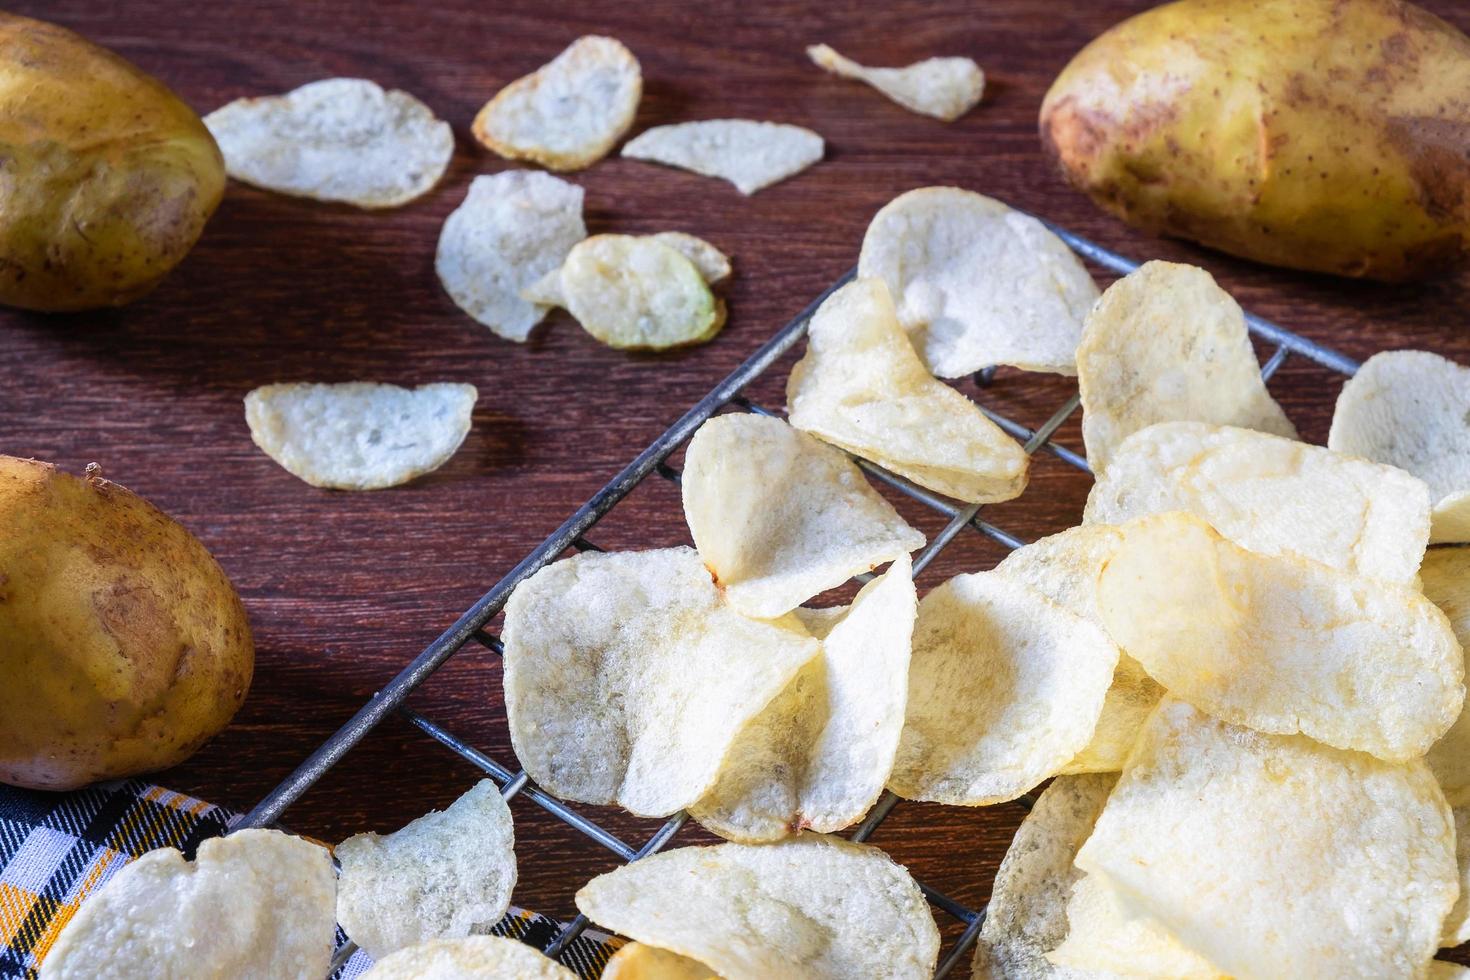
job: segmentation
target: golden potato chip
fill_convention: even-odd
[[[1194,422],[1166,422],[1135,432],[1122,442],[1089,493],[1084,522],[1118,525],[1137,517],[1174,510],[1193,512],[1240,546],[1269,555],[1297,555],[1358,575],[1411,584],[1418,568],[1429,533],[1429,494],[1422,482],[1398,469],[1339,454],[1324,448],[1247,429]]]
[[[546,566],[517,586],[506,606],[503,633],[505,703],[512,742],[523,767],[542,788],[563,798],[601,805],[615,803],[641,816],[666,816],[695,803],[714,785],[720,766],[740,730],[765,707],[820,650],[820,643],[779,625],[748,619],[731,609],[693,548],[675,548],[633,553],[584,553]]]
[[[658,163],[729,181],[743,194],[749,195],[803,171],[821,159],[824,152],[824,142],[816,132],[794,125],[739,119],[717,119],[658,126],[646,130],[625,144],[621,152],[623,157]]]
[[[619,349],[663,349],[709,340],[723,323],[722,305],[718,305],[697,268],[682,253],[649,237],[608,234],[590,237],[570,249],[557,280],[566,308],[593,338]]]
[[[953,121],[977,105],[983,95],[985,80],[983,72],[973,60],[965,57],[934,57],[900,68],[870,68],[844,57],[825,43],[806,48],[808,56],[817,66],[840,77],[863,82],[910,111],[945,121]]]
[[[367,832],[346,839],[334,850],[340,864],[337,904],[337,919],[349,937],[375,959],[429,939],[464,937],[476,926],[493,926],[506,913],[517,875],[514,851],[514,831],[509,808],[493,781],[483,779],[443,811],[432,811],[386,837]]]
[[[793,840],[765,845],[723,844],[711,847],[686,847],[653,855],[593,879],[575,895],[578,909],[596,923],[643,943],[658,946],[705,964],[725,980],[762,980],[793,975],[793,964],[800,964],[800,976],[814,980],[862,977],[929,979],[935,967],[941,937],[923,895],[908,873],[879,849],[806,832]]]
[[[1097,626],[1072,613],[1009,575],[984,572],[956,576],[928,593],[919,604],[909,676],[907,713],[889,787],[901,797],[964,805],[982,805],[1014,799],[1058,772],[1090,742],[1118,661],[1118,649]]]
[[[1422,756],[1459,716],[1464,698],[1464,656],[1445,615],[1413,587],[1351,576],[1321,564],[1294,557],[1270,557],[1246,550],[1222,537],[1201,519],[1183,511],[1141,518],[1123,527],[1123,540],[1098,577],[1098,604],[1110,636],[1170,692],[1225,720],[1275,734],[1301,733],[1338,748],[1362,750],[1391,762]]]
[[[1129,434],[1162,421],[1194,421],[1253,429],[1295,439],[1297,432],[1265,387],[1240,307],[1202,268],[1153,260],[1109,286],[1087,317],[1077,355],[1078,380],[1083,412],[1082,430],[1089,463],[1096,474],[1104,471],[1117,448]]]
[[[710,969],[697,961],[663,949],[637,942],[629,942],[618,950],[608,961],[599,980],[720,980]]]
[[[677,251],[688,259],[694,265],[708,285],[715,286],[727,280],[733,272],[729,258],[716,247],[704,239],[684,232],[669,231],[656,233],[648,237]]]
[[[40,975],[48,980],[99,980],[144,977],[214,977],[317,980],[327,975],[335,938],[334,899],[336,883],[327,849],[275,830],[241,830],[226,837],[205,840],[199,845],[196,860],[189,862],[174,848],[155,849],[122,867],[82,903],[45,956]]]
[[[477,141],[507,159],[530,160],[557,171],[583,169],[605,156],[632,124],[643,91],[640,63],[622,43],[612,38],[591,35],[581,37],[545,66],[507,85],[479,111],[471,128]]]
[[[1470,980],[1470,968],[1446,961],[1435,960],[1430,963],[1427,974],[1428,980]]]
[[[885,286],[878,279],[862,278],[843,287],[825,301],[810,321],[807,351],[788,378],[787,395],[790,424],[936,492],[970,503],[996,502],[1018,497],[1025,488],[1029,461],[1023,449],[962,394],[930,376],[900,328]]]
[[[443,175],[455,148],[450,124],[436,118],[431,109],[405,91],[387,91],[365,79],[335,78],[310,83],[280,96],[238,99],[212,112],[203,120],[219,145],[229,176],[254,186],[289,195],[346,203],[369,209],[395,207],[429,192]]]
[[[1452,811],[1456,843],[1455,851],[1458,871],[1459,893],[1454,905],[1446,918],[1440,942],[1441,947],[1448,948],[1458,946],[1470,940],[1470,808],[1456,806]]]
[[[378,961],[361,976],[361,980],[577,980],[577,974],[528,945],[509,937],[478,935],[458,938],[429,940],[398,951]]]
[[[910,526],[867,482],[856,465],[841,452],[775,418],[748,414],[716,416],[703,424],[689,443],[682,480],[683,509],[697,550],[734,608],[750,617],[777,618],[822,592],[841,585],[854,575],[904,557],[925,544],[924,536]]]
[[[859,275],[882,278],[893,298],[900,321],[929,370],[941,377],[960,377],[991,365],[1008,364],[1027,370],[1076,375],[1076,351],[1088,311],[1100,293],[1079,259],[1039,221],[980,194],[954,187],[926,187],[902,194],[879,211],[867,228],[859,262]]]
[[[554,276],[572,247],[587,236],[582,214],[584,192],[580,187],[547,174],[529,171],[507,171],[475,178],[462,204],[444,221],[436,252],[436,271],[445,290],[458,307],[502,338],[522,343],[559,299],[527,298],[522,294],[550,274]]]
[[[904,555],[882,576],[866,584],[846,610],[820,610],[818,616],[796,614],[822,643],[822,655],[809,662],[789,685],[740,734],[726,758],[714,788],[690,810],[704,827],[732,841],[751,842],[778,840],[808,828],[821,832],[835,832],[859,821],[880,795],[890,773],[904,719],[911,642],[917,601],[908,557]]]
[[[1304,737],[1266,735],[1212,718],[1181,701],[1166,697],[1144,730],[1075,865],[1089,875],[1103,875],[1127,918],[1147,917],[1227,974],[1240,977],[1421,977],[1438,945],[1441,926],[1457,895],[1454,829],[1442,794],[1422,759],[1394,765],[1361,753],[1336,750]]]
[[[265,385],[250,392],[245,399],[246,420],[254,443],[287,471],[313,486],[347,490],[374,490],[400,485],[441,467],[458,449],[471,428],[471,414],[479,393],[472,384],[432,383],[409,389],[387,384],[352,382],[333,384],[299,383]]]
[[[1066,907],[1067,935],[1064,941],[1045,958],[1057,968],[1080,971],[1087,976],[1130,976],[1168,978],[1174,980],[1229,980],[1207,961],[1181,944],[1151,919],[1125,915],[1112,890],[1098,874],[1083,875],[1074,885]]]
[[[1444,612],[1463,651],[1470,658],[1470,548],[1431,548],[1425,553],[1421,574],[1423,594]],[[1462,710],[1451,727],[1428,751],[1427,760],[1451,804],[1455,806],[1470,806],[1470,714]],[[1470,671],[1470,661],[1466,665]]]

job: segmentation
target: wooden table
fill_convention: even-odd
[[[1470,336],[1463,332],[1467,278],[1395,288],[1277,272],[1138,234],[1098,212],[1061,182],[1040,153],[1034,118],[1049,80],[1086,40],[1147,2],[697,3],[648,0],[625,4],[460,0],[433,3],[149,0],[22,0],[11,7],[77,29],[165,80],[201,113],[237,96],[275,93],[324,76],[362,76],[415,93],[454,125],[459,148],[438,190],[401,210],[373,213],[278,196],[234,184],[194,253],[156,293],[121,311],[50,317],[4,312],[0,355],[0,451],[55,461],[77,472],[89,461],[167,510],[203,539],[235,580],[248,607],[259,647],[255,688],[233,725],[186,764],[159,777],[170,786],[234,807],[248,807],[658,432],[852,263],[868,218],[896,193],[925,184],[957,184],[1003,198],[1134,256],[1202,263],[1248,308],[1360,359],[1383,347],[1422,346],[1470,363]],[[641,58],[646,88],[635,129],[680,120],[739,115],[808,124],[829,140],[826,162],[748,200],[723,183],[613,157],[580,174],[592,232],[682,229],[704,235],[735,257],[730,326],[710,345],[666,356],[627,355],[600,346],[560,313],[525,347],[501,341],[457,311],[432,270],[437,231],[474,176],[507,166],[469,138],[472,115],[498,89],[590,31],[618,36]],[[240,400],[254,385],[291,379],[474,382],[481,391],[472,434],[445,468],[405,488],[359,495],[310,489],[252,447]],[[364,829],[389,830],[463,792],[477,772],[400,721],[390,719],[285,815],[292,828],[332,841]],[[982,902],[1021,811],[1015,805],[973,810],[904,804],[874,837],[925,880],[972,906]],[[984,104],[950,126],[910,114],[863,86],[829,77],[807,63],[801,48],[819,40],[882,65],[948,52],[975,56],[990,78]],[[615,859],[523,801],[517,804],[520,904],[567,917],[574,889]],[[468,648],[411,698],[411,704],[511,766],[497,663],[487,651]],[[1028,540],[1077,522],[1088,480],[1054,459],[1043,458],[1023,499],[994,509],[992,518]],[[606,548],[685,543],[675,490],[661,483],[638,492],[593,537]],[[1272,385],[1307,439],[1324,440],[1338,382],[1326,372],[1293,360]],[[1062,380],[1006,372],[985,396],[1034,426],[1069,392]],[[994,563],[1002,549],[971,534],[925,573],[920,586]],[[655,824],[606,813],[611,825],[640,841]],[[1470,9],[1436,0],[1425,5],[1469,29]],[[756,390],[778,403],[785,364]],[[1081,448],[1074,423],[1060,438]]]

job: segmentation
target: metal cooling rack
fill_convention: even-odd
[[[665,848],[689,819],[686,813],[675,814],[641,845],[630,845],[582,813],[535,786],[523,770],[506,767],[403,703],[407,696],[468,642],[477,642],[498,655],[504,653],[499,638],[485,629],[518,584],[569,550],[600,550],[583,536],[653,472],[677,484],[680,474],[665,461],[708,419],[729,406],[764,414],[773,414],[740,394],[804,336],[809,319],[828,296],[854,277],[851,269],[656,439],[438,637],[246,815],[239,827],[267,827],[392,711],[496,780],[504,798],[525,797],[629,863]],[[980,517],[981,505],[959,505],[859,457],[856,461],[869,475],[950,519],[912,561],[915,576],[967,527],[1013,550],[1026,542]],[[1251,333],[1275,348],[1260,370],[1267,383],[1290,357],[1299,356],[1344,375],[1355,374],[1359,363],[1252,314],[1245,315]],[[1091,473],[1084,456],[1052,441],[1052,436],[1080,406],[1075,393],[1035,430],[982,406],[991,419],[1022,443],[1030,457],[1044,450],[1074,468]],[[933,906],[965,925],[961,934],[940,959],[935,976],[945,977],[972,947],[985,918],[985,908],[972,909],[921,883],[920,887]],[[1139,264],[1053,224],[1042,221],[1080,256],[1111,272],[1126,276]],[[901,801],[886,790],[862,823],[850,835],[853,841],[866,841]],[[591,923],[579,914],[542,951],[554,959]],[[355,949],[349,941],[333,963],[333,974]],[[981,387],[989,385],[992,369],[976,375]]]

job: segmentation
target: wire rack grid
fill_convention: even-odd
[[[248,813],[238,827],[268,827],[386,716],[393,712],[497,781],[504,798],[525,797],[628,863],[663,849],[687,823],[687,813],[676,813],[639,846],[629,844],[581,812],[535,786],[523,770],[508,768],[402,702],[466,643],[475,642],[501,655],[501,641],[485,628],[519,583],[569,550],[602,550],[583,536],[653,472],[677,484],[680,473],[666,461],[707,419],[729,408],[774,415],[741,393],[804,336],[809,319],[826,298],[853,278],[856,270],[849,270],[654,441],[444,631]],[[913,560],[915,576],[964,530],[970,529],[1014,550],[1026,542],[980,517],[980,505],[960,505],[910,482],[863,458],[854,459],[867,474],[949,519]],[[1348,377],[1357,371],[1358,362],[1247,312],[1246,322],[1253,335],[1274,349],[1260,370],[1268,383],[1290,356],[1298,356]],[[1085,457],[1051,438],[1080,407],[1075,393],[1035,430],[981,405],[992,421],[1023,443],[1028,456],[1045,451],[1070,466],[1090,474]],[[986,916],[984,907],[973,909],[919,882],[931,905],[963,925],[962,932],[942,955],[934,976],[947,976],[972,947]],[[1112,274],[1127,275],[1139,264],[1043,219],[1043,223],[1082,257]],[[850,837],[865,842],[902,800],[886,791]],[[591,924],[579,914],[542,951],[555,958]],[[348,942],[332,964],[334,974],[355,948]],[[987,370],[976,376],[980,386],[987,387],[994,372]]]

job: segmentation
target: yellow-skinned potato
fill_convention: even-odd
[[[118,56],[61,27],[0,12],[0,266],[0,303],[36,310],[67,311],[125,304],[149,291],[187,254],[220,201],[225,182],[224,164],[214,140],[197,115],[162,84]]]
[[[1426,275],[1461,258],[1470,214],[1470,40],[1453,26],[1401,0],[1180,0],[1132,17],[1101,35],[1078,54],[1050,87],[1039,116],[1042,140],[1070,181],[1105,209],[1142,228],[1192,240],[1273,265],[1394,281]]]
[[[97,476],[75,477],[45,463],[0,455],[0,783],[49,790],[71,789],[98,780],[165,768],[183,760],[227,723],[243,700],[252,678],[254,651],[243,605],[222,569],[194,536],[145,500]]]

